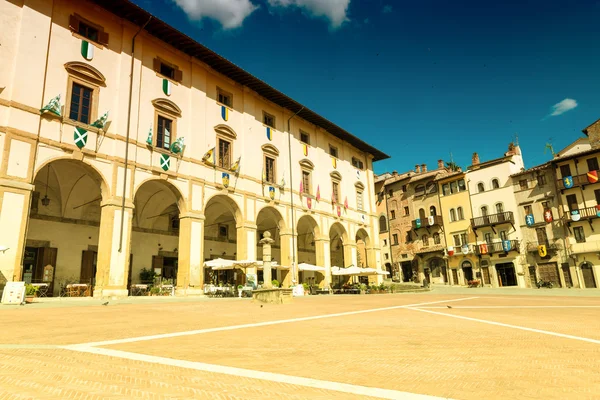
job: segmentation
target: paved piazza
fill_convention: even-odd
[[[0,399],[152,399],[175,398],[230,399],[436,399],[600,399],[600,297],[561,296],[557,290],[546,292],[552,296],[479,292],[475,289],[457,293],[430,292],[413,294],[317,296],[296,299],[290,305],[261,305],[246,299],[194,299],[132,298],[101,305],[101,300],[50,300],[38,304],[0,307]]]

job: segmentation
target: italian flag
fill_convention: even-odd
[[[92,60],[94,55],[94,46],[88,42],[84,40],[82,40],[81,49],[81,53],[83,57],[87,60]]]
[[[163,79],[162,88],[164,93],[168,96],[171,95],[171,90],[172,84],[168,79],[164,78]]]

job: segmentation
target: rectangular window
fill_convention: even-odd
[[[306,144],[310,145],[310,137],[308,133],[301,131],[300,132],[300,141]]]
[[[548,201],[543,201],[545,202],[541,202],[542,207],[545,211],[545,209],[549,209],[550,207],[550,205]]]
[[[391,210],[391,219],[395,219],[395,210]]]
[[[98,29],[95,28],[85,23],[80,21],[79,26],[78,33],[82,36],[92,41],[97,42],[98,42]]]
[[[263,111],[263,122],[264,124],[273,128],[275,128],[275,116]]]
[[[546,229],[545,227],[540,227],[542,228],[537,228],[536,231],[538,242],[540,244],[545,244],[549,241],[548,240]]]
[[[386,246],[387,246],[387,239],[383,239],[383,245]]]
[[[385,253],[385,258],[386,260],[389,259],[389,254],[387,253]]]
[[[457,193],[457,182],[455,181],[450,183],[450,193]]]
[[[388,192],[388,196],[391,197],[392,197],[394,192],[393,193],[393,189],[389,189]]]
[[[402,185],[402,191],[405,192],[407,191],[407,185]]]
[[[336,182],[332,182],[333,194],[333,199],[335,203],[339,203],[339,184]]]
[[[571,172],[569,164],[560,166],[561,176],[563,178],[567,176],[571,176]]]
[[[528,205],[524,206],[524,209],[525,215],[531,214],[532,212],[532,207],[531,205]]]
[[[109,36],[108,33],[104,32],[104,28],[89,21],[85,20],[80,16],[78,14],[70,15],[69,26],[71,31],[77,34],[90,41],[103,45],[107,45]]]
[[[492,234],[488,232],[489,233],[485,233],[484,238],[485,242],[489,244],[492,243]]]
[[[537,180],[538,186],[542,187],[542,186],[546,185],[547,181],[546,180],[546,175],[542,175],[544,174],[537,176]]]
[[[462,179],[458,181],[458,190],[461,191],[465,191],[466,189],[466,187],[464,179]]]
[[[164,77],[177,82],[182,82],[182,71],[176,66],[161,59],[157,57],[153,61],[153,68],[155,72]]]
[[[231,166],[231,143],[223,139],[218,139],[219,143],[218,166],[222,168],[229,169]]]
[[[446,196],[450,194],[450,187],[449,183],[446,183],[442,185],[442,191],[444,196]]]
[[[504,241],[505,240],[507,240],[507,235],[506,231],[500,231],[499,233],[500,239]]]
[[[358,190],[356,191],[357,205],[357,209],[361,211],[364,209],[363,206],[363,192],[362,190]]]
[[[579,209],[576,195],[574,194],[570,195],[567,195],[566,198],[567,204],[570,211],[577,210]]]
[[[364,165],[362,161],[354,157],[352,157],[352,164],[355,168],[362,169],[360,170],[364,169]]]
[[[583,243],[587,241],[585,239],[583,227],[577,226],[579,227],[574,227],[573,230],[574,236],[577,243]]]
[[[160,69],[159,73],[165,77],[172,79],[174,79],[175,70],[173,67],[163,63],[160,64]]]
[[[600,204],[600,189],[595,189],[597,190],[594,190],[595,200],[596,198],[596,204]]]
[[[93,98],[93,90],[74,82],[72,87],[70,109],[69,118],[86,124],[90,124],[91,110]]]
[[[393,243],[394,245],[398,245],[398,234],[394,234],[392,235],[393,239]]]
[[[595,157],[585,160],[587,161],[588,171],[596,171],[600,169],[598,163],[597,158]]]
[[[405,216],[409,216],[409,208],[410,207],[406,206],[404,208],[404,214]]]
[[[217,88],[217,96],[218,102],[231,108],[233,103],[232,98],[233,98],[232,94],[225,91],[219,88]]]
[[[272,183],[276,182],[275,181],[275,159],[267,156],[265,156],[265,173],[266,181]]]
[[[156,147],[166,149],[170,149],[171,144],[172,132],[172,123],[173,121],[160,115],[159,114],[158,119],[157,134]]]
[[[406,243],[408,243],[412,241],[412,236],[411,231],[407,231],[406,234]]]
[[[519,180],[519,185],[521,190],[524,190],[528,188],[527,180],[525,179],[521,180]]]
[[[460,235],[456,234],[454,235],[453,236],[454,246],[456,247],[460,247],[461,245],[460,239]]]
[[[338,158],[338,149],[335,147],[331,145],[329,145],[329,151],[330,155],[336,158]]]
[[[310,193],[310,172],[306,171],[302,171],[303,193],[308,194]]]
[[[461,244],[463,245],[468,244],[467,233],[461,233]]]
[[[219,238],[226,239],[228,238],[228,226],[219,224],[218,227],[218,234]]]

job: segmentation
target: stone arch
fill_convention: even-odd
[[[208,208],[218,204],[222,206],[228,211],[232,213],[235,219],[235,221],[238,225],[243,222],[244,218],[240,207],[235,200],[228,196],[223,194],[217,193],[211,197],[206,200],[204,207],[204,213],[207,217],[210,213],[212,211]]]
[[[134,210],[134,226],[141,228],[147,228],[150,222],[146,219],[152,219],[154,215],[157,217],[169,215],[178,217],[181,213],[187,212],[187,207],[185,199],[180,190],[173,184],[166,180],[155,177],[152,177],[142,181],[135,189],[133,199],[135,207]]]
[[[367,232],[364,228],[359,228],[356,233],[356,241],[360,240],[364,241],[366,246],[369,247],[371,243],[370,237],[369,236]]]

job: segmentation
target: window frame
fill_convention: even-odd
[[[499,180],[498,178],[494,178],[491,180],[491,184],[492,190],[499,189],[500,189],[500,185]]]
[[[363,161],[353,156],[351,160],[353,167],[354,167],[360,170],[364,170],[364,165]]]
[[[450,222],[455,222],[457,221],[456,216],[456,212],[454,208],[451,208],[449,211],[449,216]]]
[[[541,174],[536,177],[538,187],[542,187],[546,185],[547,183],[547,179],[545,174]]]
[[[99,48],[107,47],[109,42],[109,34],[105,31],[103,26],[96,24],[76,13],[70,15],[69,20],[69,28],[74,36],[87,41]],[[80,33],[81,22],[82,23],[96,30],[98,34],[97,40],[92,39]]]
[[[408,206],[404,206],[404,216],[410,216],[410,208]]]
[[[591,157],[586,159],[586,163],[588,168],[588,172],[594,171],[598,171],[600,168],[598,164],[598,160],[597,157]],[[590,161],[593,161],[592,165],[596,167],[594,168],[590,168]]]
[[[360,211],[364,211],[364,190],[359,187],[356,187],[356,198],[357,210]]]
[[[71,121],[89,126],[98,119],[98,109],[100,86],[94,83],[90,80],[82,79],[69,73],[67,81],[67,101],[65,105],[65,114],[67,114],[66,118]],[[92,90],[92,98],[90,104],[90,109],[89,122],[85,123],[80,121],[71,119],[70,114],[73,92],[73,88],[75,84],[85,87]]]
[[[395,219],[395,217],[396,219],[395,210],[390,210],[390,219]]]
[[[337,147],[332,145],[333,144],[329,144],[329,155],[334,158],[339,159],[339,151]],[[336,154],[333,154],[334,153]]]
[[[307,131],[300,130],[300,135],[299,139],[301,143],[303,143],[307,145],[310,145],[310,133],[306,132]],[[304,135],[306,135],[307,139],[307,141],[304,141],[302,137]]]
[[[231,109],[233,109],[233,95],[232,93],[225,90],[218,86],[216,87],[217,99],[217,103],[221,105],[225,106]],[[229,97],[230,101],[230,105],[226,102],[220,100],[221,96],[222,97],[224,98]]]
[[[170,151],[171,146],[174,142],[174,133],[176,130],[176,119],[166,113],[157,110],[156,115],[156,128],[155,135],[153,135],[153,145],[155,148],[167,151]],[[171,129],[169,132],[169,143],[168,147],[164,147],[164,133],[163,136],[163,141],[162,146],[159,146],[159,121],[161,118],[171,122]]]
[[[456,212],[457,220],[464,220],[464,212],[462,206],[458,206],[460,207],[457,207]]]
[[[526,179],[522,179],[518,181],[519,187],[520,190],[524,190],[528,189],[528,180]]]
[[[79,122],[83,124],[90,125],[96,120],[92,118],[92,111],[94,99],[94,89],[89,87],[88,85],[84,85],[77,82],[73,82],[71,86],[71,92],[69,104],[68,115],[70,120]],[[79,119],[83,116],[83,100],[86,90],[89,91],[90,97],[88,108],[87,121],[83,121]],[[79,99],[79,104],[76,118],[72,118],[71,113],[71,109],[73,105],[73,97],[76,92],[80,92]],[[75,86],[79,86],[80,90],[74,90]]]
[[[435,232],[432,236],[434,245],[438,245],[441,244],[441,235],[437,232]]]
[[[217,137],[217,142],[216,157],[217,164],[216,162],[217,167],[229,170],[232,164],[233,143],[230,139],[223,137]],[[223,155],[221,153],[221,142],[229,144],[228,151],[228,165],[226,166],[222,163],[223,159]]]
[[[180,84],[183,78],[183,73],[176,64],[174,64],[158,56],[153,59],[153,69],[157,76],[167,79],[172,82],[176,84]],[[173,69],[173,76],[168,76],[162,73],[161,69],[163,64],[169,68]]]
[[[586,241],[584,229],[582,226],[576,226],[574,227],[573,228],[573,235],[576,241],[576,243],[585,243]]]
[[[264,110],[262,111],[263,115],[262,121],[263,125],[270,127],[274,129],[275,129],[276,123],[276,119],[275,115],[269,113]],[[268,123],[267,120],[269,117],[272,121],[272,123]]]
[[[276,164],[277,160],[276,157],[272,156],[271,154],[263,153],[263,162],[265,173],[265,182],[268,183],[275,184],[276,182]],[[272,161],[271,179],[270,180],[269,173],[269,160]]]
[[[169,100],[160,98],[152,101],[154,108],[154,114],[153,127],[156,129],[152,136],[152,147],[159,152],[165,152],[170,151],[170,147],[176,140],[178,136],[177,135],[178,120],[181,116],[180,110],[174,103]],[[166,119],[171,120],[170,143],[169,148],[159,147],[158,144],[158,124],[159,116]]]
[[[399,240],[398,235],[397,233],[393,233],[392,235],[393,241],[393,245],[397,245],[399,244]]]
[[[301,179],[302,177],[303,188],[303,192],[302,194],[306,195],[310,195],[311,193],[310,187],[312,183],[312,171],[307,169],[302,169],[301,174],[302,172]],[[306,176],[306,181],[305,179]]]
[[[386,216],[382,215],[381,215],[378,220],[379,228],[379,233],[384,233],[388,231],[388,224]],[[384,221],[384,225],[382,228],[382,219]]]
[[[483,182],[479,182],[478,181],[477,186],[478,193],[482,193],[485,192],[485,184]]]

